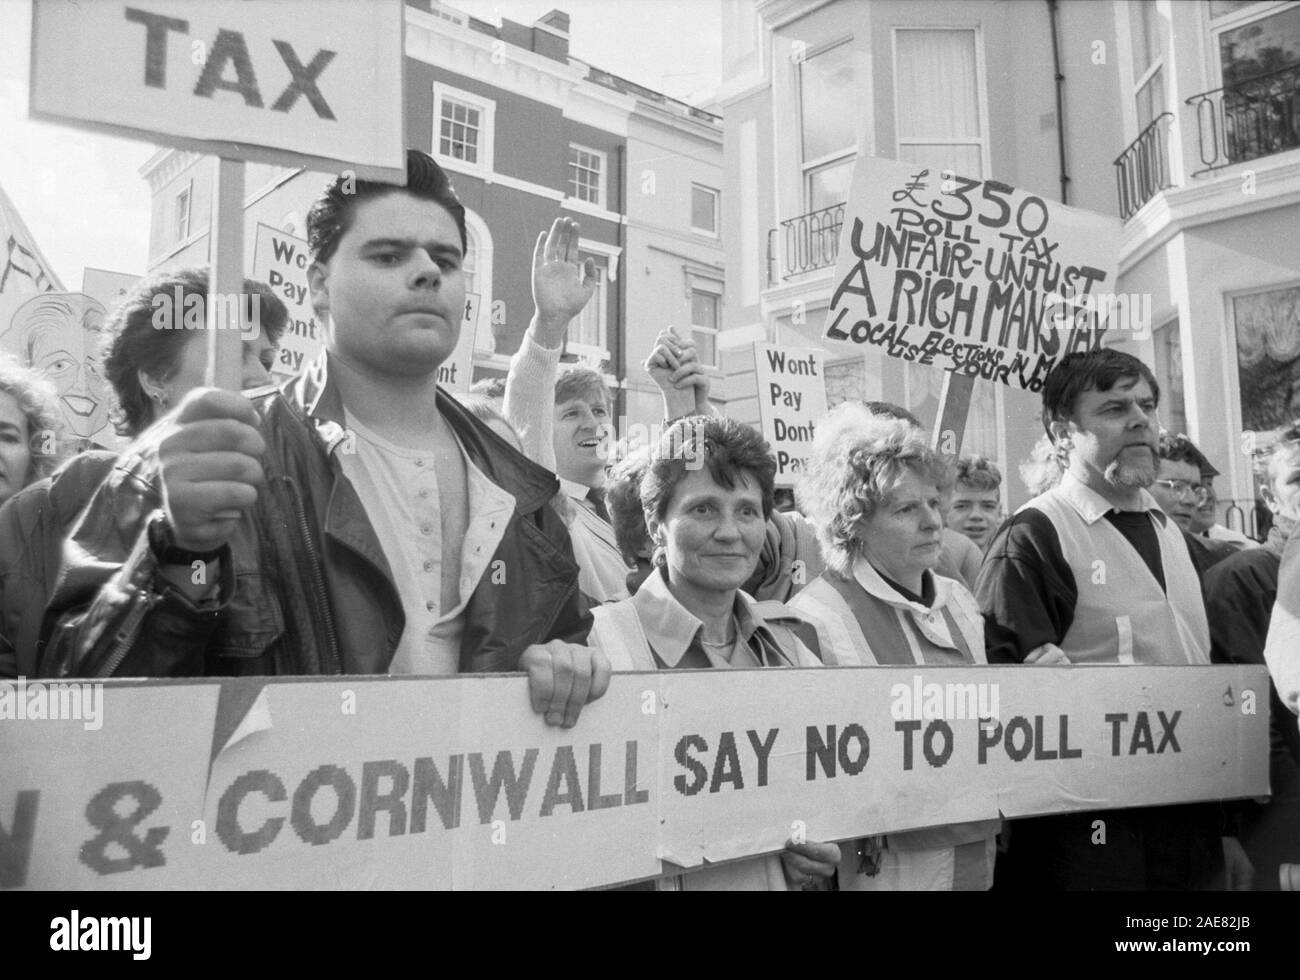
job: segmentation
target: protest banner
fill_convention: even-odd
[[[933,446],[948,455],[959,455],[974,385],[978,379],[1036,393],[1053,365],[1070,351],[1100,348],[1106,330],[1131,326],[1139,304],[1111,293],[1117,275],[1121,226],[1117,219],[1053,202],[994,179],[979,180],[914,164],[866,156],[856,162],[824,334],[828,340],[876,349],[888,357],[948,371],[932,431]]]
[[[0,186],[0,249],[0,297],[51,291],[62,291],[63,287],[4,189]]]
[[[327,0],[310,8],[268,0],[212,0],[178,5],[164,0],[101,0],[87,4],[35,0],[32,27],[31,115],[35,118],[176,146],[211,155],[329,171],[349,166],[359,177],[404,182],[403,53],[403,4],[398,0]]]
[[[822,352],[809,349],[792,349],[767,343],[755,343],[753,347],[756,381],[762,431],[777,461],[776,486],[792,488],[806,468],[806,457],[811,448],[815,422],[827,412]]]
[[[100,302],[110,315],[124,296],[133,289],[142,277],[138,275],[116,272],[88,267],[84,267],[83,272],[82,292]]]
[[[82,721],[3,720],[7,757],[0,763],[5,887],[76,888],[577,888],[657,873],[654,849],[655,715],[642,713],[642,684],[625,680],[585,711],[583,730],[550,729],[530,711],[524,682],[518,678],[484,677],[437,680],[356,678],[297,682],[233,680],[217,684],[108,684],[95,730]],[[53,746],[75,747],[76,754],[50,756]]]
[[[210,296],[214,299],[242,294],[244,161],[252,160],[324,171],[345,169],[358,177],[405,183],[403,4],[400,0],[375,0],[362,4],[336,0],[320,4],[305,18],[298,6],[266,0],[216,0],[179,7],[161,0],[104,0],[91,4],[36,0],[33,7],[30,115],[35,118],[217,155],[212,211]],[[232,325],[219,322],[220,302],[208,302],[208,382],[236,391],[240,386],[244,305]]]
[[[753,671],[744,679],[744,693],[722,688],[727,675],[664,674],[660,691],[669,706],[661,752],[661,856],[682,867],[776,851],[794,834],[810,840],[836,840],[976,820],[1254,795],[1267,786],[1267,680],[1257,668],[1069,666],[1043,677],[1021,667],[946,668],[862,667],[852,680],[815,671]]]
[[[253,260],[250,277],[265,283],[287,306],[290,321],[280,339],[280,348],[273,374],[282,378],[295,376],[324,349],[325,338],[310,301],[306,271],[311,261],[307,240],[286,233],[260,222],[256,229]]]
[[[100,366],[107,319],[105,305],[92,297],[80,292],[12,292],[0,295],[0,351],[11,355],[24,365],[38,370],[55,388],[64,425],[63,439],[71,452],[94,446],[117,449],[121,445],[109,417],[113,394]],[[53,446],[46,446],[44,452],[53,452]]]
[[[1263,667],[1125,667],[844,668],[618,674],[571,730],[548,727],[530,709],[523,677],[238,679],[131,682],[0,682],[0,888],[591,888],[779,850],[787,839],[834,840],[979,818],[1262,795],[1267,792],[1268,679]]]
[[[886,355],[1037,393],[1052,364],[1069,352],[1100,347],[1109,316],[1120,303],[1108,299],[1118,266],[1120,223],[1115,218],[1068,207],[992,179],[980,180],[875,157],[862,157],[856,166],[825,331],[826,339],[879,348]]]
[[[457,343],[451,355],[438,368],[438,384],[451,391],[467,392],[472,382],[472,364],[478,325],[480,298],[478,294],[467,294],[464,312]]]

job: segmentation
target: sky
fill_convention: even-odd
[[[0,182],[66,289],[80,289],[84,267],[143,274],[147,258],[150,198],[138,168],[155,152],[152,143],[106,137],[73,128],[27,120],[31,16],[31,0],[0,0]],[[571,54],[579,59],[675,97],[696,101],[718,84],[720,69],[720,12],[718,0],[462,0],[449,5],[493,24],[505,18],[529,25],[556,7],[570,13]],[[262,0],[266,2],[307,2],[303,0]]]

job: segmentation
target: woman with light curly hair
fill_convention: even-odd
[[[939,558],[945,496],[952,482],[950,464],[928,447],[918,431],[905,421],[884,418],[855,403],[843,403],[818,425],[805,477],[798,490],[800,504],[818,531],[827,570],[787,603],[792,610],[816,628],[823,661],[831,665],[916,665],[955,666],[986,663],[982,619],[972,595],[960,582],[933,573]],[[840,890],[983,890],[991,888],[995,837],[999,825],[996,819],[863,839],[856,848],[845,847],[839,871]]]
[[[0,505],[20,490],[53,472],[60,458],[60,441],[63,425],[56,389],[36,371],[24,367],[11,357],[0,355]]]

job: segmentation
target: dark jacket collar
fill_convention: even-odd
[[[551,500],[560,489],[557,477],[518,452],[488,426],[477,419],[439,386],[436,397],[437,409],[454,431],[467,455],[482,472],[516,498],[518,511],[525,513],[535,511]],[[343,406],[338,386],[331,382],[328,375],[328,354],[323,352],[282,390],[289,401],[307,417],[331,454],[346,438]]]

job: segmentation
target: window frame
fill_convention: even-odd
[[[472,292],[478,296],[479,311],[474,348],[475,354],[490,355],[494,352],[494,340],[490,325],[490,312],[493,299],[493,271],[494,246],[490,228],[478,213],[469,208],[465,209],[467,244],[472,241],[475,252],[475,267],[472,273],[475,279],[475,290],[466,290],[467,295]]]
[[[693,181],[691,185],[691,192],[692,196],[691,203],[690,230],[696,234],[715,239],[720,237],[718,228],[721,209],[720,204],[721,190]],[[708,229],[695,225],[694,195],[697,190],[702,191],[712,196],[713,205],[712,210],[712,217],[713,227]]]
[[[564,350],[594,363],[609,360],[609,321],[608,306],[610,277],[610,257],[600,252],[593,251],[580,244],[579,251],[579,262],[591,257],[595,261],[597,272],[597,283],[591,299],[566,330]],[[590,344],[572,340],[568,330],[590,313],[595,315],[596,344]]]
[[[608,209],[608,195],[607,191],[608,177],[608,152],[571,141],[568,145],[569,151],[569,159],[567,163],[568,173],[566,177],[565,195],[567,200],[578,202],[594,208]],[[575,185],[573,174],[575,167],[581,166],[572,159],[574,150],[595,157],[599,162],[596,190],[598,200],[592,201],[572,193]]]
[[[192,179],[187,181],[184,187],[177,191],[173,199],[173,223],[174,243],[179,244],[185,242],[190,238],[192,228],[193,184]],[[184,198],[183,231],[180,204],[182,198]]]
[[[804,124],[803,71],[807,62],[842,45],[850,46],[851,58],[853,35],[844,35],[824,42],[805,54],[798,63],[794,74],[795,108],[797,123],[798,149],[802,207],[804,213],[810,213],[812,200],[811,180],[813,172],[848,161],[851,165],[859,151],[858,131],[855,127],[854,140],[848,147],[811,159],[804,157]],[[855,63],[855,87],[857,82]]]
[[[717,338],[721,331],[723,292],[722,294],[722,284],[704,280],[696,279],[691,282],[688,294],[688,301],[690,305],[690,329],[692,333],[692,340],[696,332],[713,335],[713,361],[705,361],[701,354],[699,362],[703,367],[715,369],[719,367],[719,352]],[[709,297],[714,301],[715,325],[711,327],[694,323],[694,298],[696,294]],[[700,349],[696,344],[697,355]]]
[[[1220,40],[1221,35],[1294,8],[1300,5],[1300,0],[1260,0],[1258,4],[1217,17],[1211,16],[1208,1],[1203,8],[1206,28],[1206,42],[1209,47],[1207,64],[1211,70],[1211,90],[1225,86]]]
[[[1220,380],[1225,397],[1228,421],[1232,431],[1241,434],[1260,430],[1245,430],[1240,377],[1239,343],[1235,301],[1251,296],[1300,288],[1300,276],[1241,286],[1234,289],[1225,289],[1221,293],[1223,323],[1225,327],[1223,334],[1225,345]],[[1228,477],[1234,497],[1252,494],[1254,489],[1252,470],[1242,454],[1232,453],[1228,460]]]
[[[972,178],[985,179],[992,173],[986,67],[982,27],[977,24],[909,24],[892,26],[890,35],[891,55],[891,81],[893,92],[895,159],[902,160],[902,146],[950,145],[979,146],[982,173],[961,175]],[[902,136],[898,121],[903,118],[898,74],[899,62],[898,35],[903,32],[941,32],[966,32],[973,38],[976,94],[976,107],[979,115],[978,128],[980,133],[979,137]]]
[[[1132,27],[1132,12],[1135,8],[1135,0],[1128,0],[1124,22],[1124,28],[1127,33],[1128,49],[1127,70],[1132,76],[1132,86],[1129,95],[1133,109],[1135,127],[1132,134],[1133,139],[1164,112],[1169,111],[1168,89],[1165,83],[1168,79],[1162,77],[1162,91],[1164,95],[1164,105],[1144,124],[1141,119],[1140,102],[1140,94],[1154,80],[1155,76],[1163,72],[1165,65],[1165,45],[1163,37],[1157,37],[1156,53],[1151,62],[1140,75],[1134,72],[1135,37]],[[1155,9],[1154,0],[1151,0],[1151,9]]]
[[[433,86],[432,131],[430,153],[441,166],[464,173],[480,176],[493,173],[494,167],[494,146],[495,100],[436,81]],[[442,112],[443,106],[446,101],[463,104],[478,111],[480,115],[479,138],[477,160],[472,162],[443,154],[440,149]]]
[[[1188,432],[1188,404],[1185,375],[1181,364],[1183,344],[1181,324],[1178,315],[1174,314],[1152,328],[1151,335],[1151,369],[1161,387],[1161,402],[1159,416],[1162,426],[1171,433]],[[1177,427],[1173,425],[1174,419],[1168,412],[1170,406],[1169,397],[1172,392],[1169,378],[1160,378],[1163,356],[1160,351],[1161,344],[1168,344],[1171,336],[1178,349],[1179,357],[1178,371],[1182,386],[1179,392],[1182,402],[1181,408],[1182,425]],[[1172,371],[1172,359],[1169,366]]]

